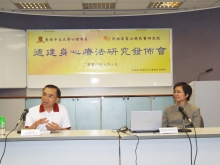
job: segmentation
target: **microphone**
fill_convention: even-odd
[[[210,72],[214,69],[213,68],[209,68],[211,69],[206,70],[206,73]]]
[[[194,127],[192,120],[190,119],[188,115],[181,106],[180,108],[179,106],[179,110],[182,114],[188,121],[191,125],[192,126]]]
[[[23,119],[27,116],[25,115],[30,111],[28,109],[24,109],[23,113],[21,114],[20,118],[17,123],[16,126],[18,126],[18,125],[22,120]]]
[[[213,68],[209,68],[211,69],[208,69],[204,72],[200,73],[198,76],[198,80],[199,82],[199,77],[212,71],[213,71]]]

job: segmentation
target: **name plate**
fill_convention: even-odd
[[[172,133],[177,134],[178,132],[178,131],[177,127],[169,127],[165,128],[159,128],[160,133],[163,134],[174,134]]]
[[[40,134],[40,130],[36,129],[28,129],[26,130],[21,130],[21,136],[39,136]]]

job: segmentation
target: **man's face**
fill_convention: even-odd
[[[42,103],[45,109],[45,110],[50,109],[50,110],[53,109],[54,104],[58,102],[59,98],[57,96],[57,90],[54,88],[47,88],[47,87],[43,90],[42,97]]]

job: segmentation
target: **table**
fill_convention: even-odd
[[[191,165],[190,150],[190,143],[188,138],[185,133],[171,134],[166,134],[162,135],[158,133],[136,133],[135,136],[131,136],[124,134],[121,135],[122,138],[121,143],[121,165],[135,165],[135,149],[137,144],[137,135],[140,140],[137,149],[137,164],[140,165]],[[196,128],[197,137],[198,151],[195,165],[220,165],[220,127],[212,128]],[[195,133],[193,129],[191,133],[188,133],[190,137],[193,151],[192,156],[192,162],[194,161],[196,148],[195,139]]]
[[[55,133],[47,134],[43,134],[39,136],[22,136],[16,132],[12,132],[8,137],[6,151],[2,161],[2,165],[40,165],[38,164],[45,165],[100,165],[106,165],[119,164],[119,156],[118,147],[119,141],[118,134],[114,133],[110,130],[93,130],[89,131],[75,130],[67,131],[60,131]],[[0,138],[0,152],[2,156],[4,145],[4,138]]]
[[[59,131],[49,134],[43,134],[39,136],[27,136],[25,137],[13,132],[9,135],[5,154],[1,165],[40,165],[38,164],[69,165],[135,165],[135,150],[137,143],[137,136],[140,138],[137,148],[137,165],[191,165],[190,152],[190,143],[186,133],[171,134],[149,133],[143,133],[128,135],[124,133],[120,133],[121,140],[119,144],[119,137],[117,132],[110,130],[66,130],[64,131]],[[196,161],[196,165],[220,165],[220,127],[215,127],[211,128],[196,128],[198,147],[198,153]],[[195,150],[195,133],[192,129],[192,133],[188,133],[191,139],[192,146],[193,150],[192,159],[194,162]],[[0,138],[0,153],[2,154],[4,146],[4,138]],[[119,150],[121,155],[119,158]]]

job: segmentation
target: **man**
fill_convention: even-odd
[[[26,117],[25,128],[28,129],[33,129],[48,130],[52,131],[57,130],[68,130],[72,127],[71,126],[69,118],[68,113],[65,107],[57,103],[59,100],[61,96],[61,92],[60,92],[59,88],[53,85],[47,85],[43,88],[42,93],[42,104],[31,108],[30,107],[29,112]]]

